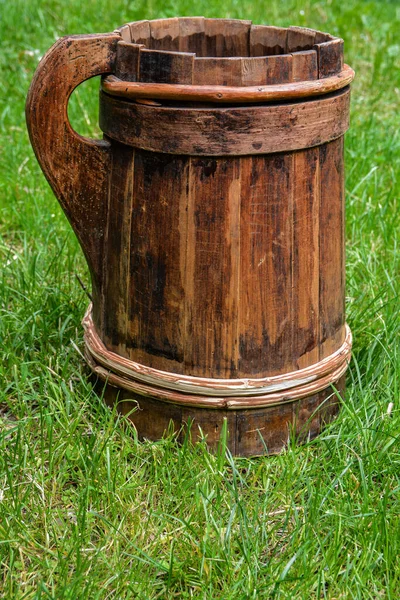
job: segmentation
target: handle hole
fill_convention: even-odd
[[[103,135],[99,125],[99,99],[100,77],[96,76],[80,84],[74,91],[69,99],[68,108],[68,118],[73,129],[79,134],[85,137],[97,139],[102,139]]]

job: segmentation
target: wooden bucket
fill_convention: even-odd
[[[317,435],[323,424],[335,415],[339,403],[333,387],[343,392],[344,376],[350,356],[351,334],[345,323],[344,204],[343,136],[349,125],[349,85],[355,73],[343,62],[343,41],[328,34],[298,27],[282,28],[254,25],[247,21],[195,17],[129,23],[113,33],[60,38],[40,62],[28,96],[27,119],[31,141],[40,164],[80,241],[92,275],[93,302],[84,319],[86,355],[93,372],[107,384],[105,399],[130,417],[141,438],[159,439],[171,423],[181,436],[190,421],[192,436],[205,435],[211,448],[216,446],[225,420],[232,454],[245,456],[278,452],[285,446],[291,431],[301,440]],[[100,95],[100,123],[105,140],[89,140],[74,133],[67,119],[68,96],[83,80],[104,73]]]

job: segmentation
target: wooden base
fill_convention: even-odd
[[[314,395],[295,401],[260,409],[225,410],[188,407],[166,403],[121,389],[97,380],[95,385],[97,393],[103,397],[107,405],[113,407],[116,403],[118,412],[127,416],[137,430],[140,440],[147,439],[155,441],[161,439],[171,425],[181,441],[185,434],[188,423],[191,423],[191,436],[193,442],[205,437],[210,451],[217,448],[225,418],[227,421],[229,450],[235,456],[247,457],[278,453],[286,447],[290,437],[295,436],[297,443],[302,443],[317,436],[325,425],[334,419],[339,409],[339,399],[333,388],[330,387]],[[345,388],[345,375],[334,386],[343,398]]]

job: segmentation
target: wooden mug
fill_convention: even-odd
[[[106,383],[105,399],[130,416],[141,438],[158,439],[171,424],[182,436],[189,421],[193,438],[204,434],[210,447],[216,447],[225,421],[231,453],[244,456],[278,452],[286,445],[291,432],[301,440],[315,436],[336,413],[351,350],[351,332],[345,323],[344,202],[343,136],[349,125],[349,86],[355,73],[343,62],[343,41],[312,29],[253,25],[248,21],[194,17],[129,23],[113,33],[64,37],[57,41],[40,62],[31,86],[26,107],[29,135],[38,160],[79,240],[91,272],[93,302],[84,318],[86,357],[94,373]],[[68,98],[81,81],[103,74],[100,96],[100,125],[105,137],[100,141],[83,138],[72,129],[67,116]]]

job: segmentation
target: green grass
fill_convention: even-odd
[[[400,6],[397,2],[352,0],[240,2],[188,1],[69,0],[0,0],[0,565],[0,597],[8,599],[117,599],[122,598],[293,599],[398,599],[400,595],[400,434],[399,195]],[[344,37],[347,60],[358,72],[353,88],[351,129],[346,137],[347,195],[347,311],[355,342],[347,396],[339,417],[319,438],[301,447],[290,446],[281,456],[251,460],[233,459],[222,449],[216,457],[207,452],[204,444],[178,446],[172,435],[157,443],[140,443],[92,391],[78,348],[82,347],[81,317],[88,301],[75,276],[87,280],[86,266],[76,241],[33,156],[24,124],[24,100],[39,57],[59,35],[110,30],[129,20],[191,14],[250,18],[259,23],[309,25]],[[75,93],[70,112],[75,127],[84,134],[99,135],[96,119],[97,82],[88,82]]]

